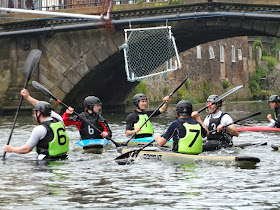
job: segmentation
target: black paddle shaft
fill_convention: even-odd
[[[32,81],[32,83],[33,87],[42,92],[47,96],[53,99],[57,102],[62,105],[63,105],[67,110],[69,106],[64,103],[58,99],[45,87],[39,83],[35,81]],[[75,114],[82,120],[86,123],[93,127],[95,129],[99,132],[102,133],[102,131],[95,126],[86,119],[80,116],[82,115],[79,114],[75,111],[72,112]],[[113,143],[114,143],[116,147],[120,147],[120,144],[116,142],[112,139],[107,137],[108,141],[109,140]]]
[[[198,109],[198,113],[202,112],[203,111],[207,108],[223,99],[224,98],[238,90],[243,87],[243,85],[239,85],[241,86],[238,86],[228,91],[217,98],[210,104],[205,106],[199,110]]]
[[[29,54],[25,63],[24,68],[24,74],[25,78],[24,89],[26,89],[28,82],[33,75],[37,67],[42,53],[41,51],[37,49],[33,49]],[[14,127],[15,129],[15,124],[17,120],[19,113],[19,111],[23,101],[23,96],[21,95],[18,107],[17,108],[13,123],[11,131],[8,138],[7,145],[9,145],[13,133]],[[5,151],[2,158],[5,159],[6,153]]]
[[[253,118],[257,116],[263,114],[260,112],[256,112],[258,113],[255,113],[246,117],[239,119],[225,126],[224,127],[224,128],[229,126],[233,124],[235,124],[242,121]],[[213,130],[209,131],[210,132],[216,131],[218,129]]]
[[[163,101],[157,108],[145,121],[140,127],[140,130],[151,118],[152,116],[153,118],[153,115],[167,102]],[[177,88],[172,91],[169,95],[170,98],[174,93],[178,91],[178,88],[179,90],[181,86],[185,83],[189,76],[189,73],[186,77]],[[123,146],[127,146],[127,145],[131,139],[133,139],[135,137],[136,133],[133,133],[133,134],[127,141],[122,144]]]

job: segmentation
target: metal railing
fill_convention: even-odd
[[[101,4],[102,6],[102,2],[98,2],[101,0],[0,0],[0,7],[9,8],[27,9],[40,10],[54,10],[65,9],[81,7],[93,7]],[[113,0],[113,4],[117,5],[124,4],[136,4],[138,0]],[[144,2],[151,2],[156,1],[158,0],[144,0]]]

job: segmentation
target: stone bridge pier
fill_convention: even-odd
[[[84,98],[89,95],[94,95],[100,98],[104,106],[109,105],[116,107],[123,105],[124,100],[131,91],[138,83],[136,82],[132,83],[127,81],[124,66],[124,60],[123,51],[119,51],[119,46],[124,43],[124,38],[123,31],[117,31],[109,37],[104,30],[94,29],[92,30],[75,31],[55,34],[51,36],[42,36],[24,37],[9,39],[1,39],[0,44],[1,48],[0,51],[2,63],[0,67],[1,76],[0,80],[1,84],[0,90],[1,104],[1,109],[9,110],[17,107],[19,100],[19,92],[23,85],[25,80],[23,72],[24,63],[30,51],[37,48],[41,50],[42,54],[39,65],[32,79],[39,82],[47,88],[59,99],[63,101],[68,105],[78,108],[82,108]],[[28,88],[34,96],[40,100],[49,100],[41,93],[37,91],[29,84]],[[29,104],[24,102],[23,107],[30,108]]]

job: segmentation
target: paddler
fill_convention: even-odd
[[[164,146],[169,139],[173,138],[173,146],[172,151],[181,153],[192,154],[200,154],[203,148],[202,145],[203,141],[203,137],[205,137],[209,134],[207,128],[201,119],[197,111],[193,111],[192,104],[187,100],[181,100],[176,104],[177,119],[171,123],[167,130],[163,135],[154,136],[158,146]]]
[[[239,132],[234,124],[227,126],[229,124],[233,122],[233,120],[230,115],[221,111],[220,109],[222,106],[222,100],[221,100],[214,103],[212,102],[217,99],[219,95],[210,95],[208,98],[206,103],[207,105],[212,104],[211,106],[207,108],[207,112],[210,114],[205,118],[204,123],[207,126],[210,133],[203,145],[203,151],[210,151],[228,147],[233,146],[233,144],[232,140],[233,136],[239,136]]]
[[[133,103],[136,107],[136,109],[127,116],[126,121],[126,130],[125,134],[128,136],[131,136],[136,133],[135,138],[140,138],[153,136],[154,132],[152,125],[152,124],[149,119],[144,126],[140,129],[140,128],[154,111],[146,111],[148,104],[148,100],[146,96],[143,93],[139,93],[133,96]],[[156,111],[155,112],[152,117],[153,117],[157,116],[166,111],[168,106],[169,100],[169,96],[165,96],[167,97],[164,97],[163,101],[165,101],[164,105]]]
[[[270,121],[270,125],[269,123],[268,127],[273,127],[280,128],[280,107],[279,105],[280,99],[278,95],[274,95],[270,96],[269,100],[268,100],[270,104],[271,109],[274,111],[273,114],[273,116],[270,114],[267,115],[267,119]]]
[[[9,152],[21,154],[25,154],[31,152],[33,148],[36,148],[36,152],[38,153],[38,160],[52,160],[63,159],[67,158],[67,153],[69,149],[69,138],[65,131],[62,117],[58,114],[53,111],[50,104],[44,101],[40,101],[30,96],[29,92],[24,88],[20,93],[25,99],[33,105],[33,116],[37,124],[40,124],[34,128],[29,139],[23,146],[19,147],[15,147],[8,145],[4,145],[3,149],[5,152]]]
[[[75,125],[79,131],[80,132],[80,136],[82,140],[89,139],[112,138],[112,132],[106,120],[101,116],[101,112],[102,104],[99,98],[95,96],[87,96],[84,100],[84,111],[77,116],[78,115],[72,115],[74,111],[74,108],[70,107],[66,110],[62,117],[64,122],[66,126]],[[94,128],[82,119],[85,119],[93,125],[96,127]]]

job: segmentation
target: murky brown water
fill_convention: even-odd
[[[217,151],[216,155],[222,154],[235,155],[247,155],[259,157],[261,161],[255,169],[244,168],[218,163],[201,162],[184,164],[147,160],[143,160],[131,165],[118,165],[112,160],[119,155],[114,146],[108,147],[102,155],[82,154],[80,150],[76,149],[75,143],[79,135],[75,128],[69,128],[68,133],[71,138],[71,149],[68,160],[43,164],[34,160],[34,154],[23,155],[7,154],[6,160],[1,162],[0,171],[1,175],[0,188],[0,209],[76,209],[80,208],[89,209],[107,209],[111,208],[128,209],[279,209],[280,186],[279,182],[280,156],[279,152],[272,151],[270,144],[280,142],[279,133],[271,132],[242,132],[239,138],[234,139],[234,143],[262,142],[267,140],[268,146],[248,147],[244,149],[236,148],[225,151]],[[253,103],[237,103],[225,105],[225,110],[233,116],[234,120],[244,117],[258,111],[265,113],[252,120],[245,122],[249,124],[260,125],[267,125],[266,114],[270,111],[267,103],[257,102]],[[10,145],[17,146],[24,144],[28,138],[34,126],[30,116],[19,116],[17,124]],[[113,139],[127,139],[124,134],[125,130],[125,118],[127,113],[115,114],[103,114],[109,122],[114,133]],[[169,112],[156,118],[153,122],[156,133],[162,133],[174,118],[174,106],[169,106]],[[14,116],[0,118],[0,144],[4,145],[7,141],[11,128]],[[200,109],[202,105],[194,107]]]

